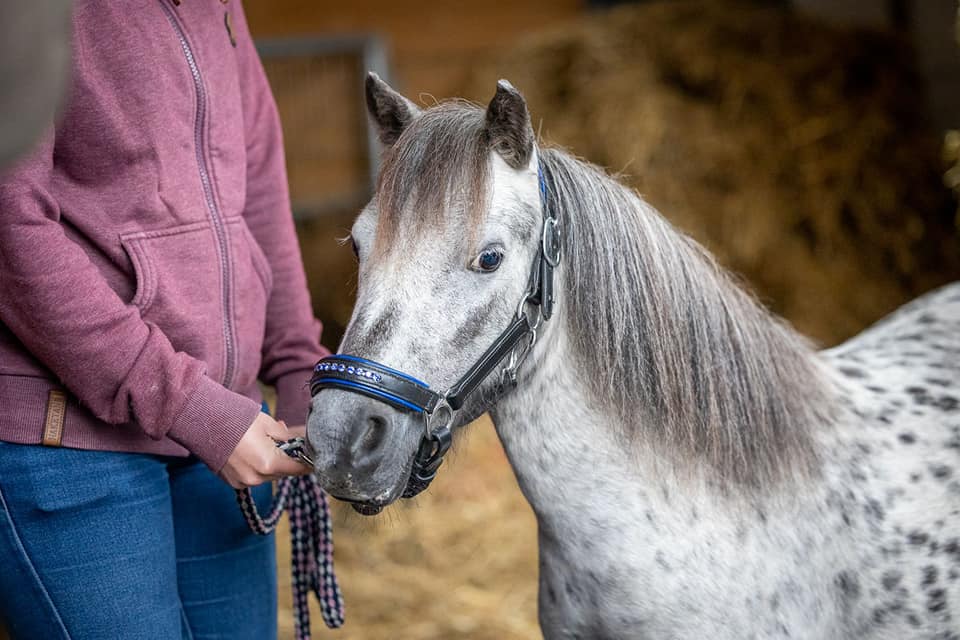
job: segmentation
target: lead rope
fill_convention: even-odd
[[[327,628],[338,628],[344,623],[344,607],[341,591],[334,571],[332,525],[327,497],[315,477],[311,475],[288,477],[279,480],[270,511],[264,518],[260,516],[250,489],[236,490],[236,498],[250,530],[259,535],[267,535],[273,532],[286,505],[290,523],[292,588],[296,640],[310,640],[310,615],[308,603],[309,592],[313,591],[319,601],[321,613]]]

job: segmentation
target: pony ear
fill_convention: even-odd
[[[365,83],[365,94],[368,111],[373,122],[377,127],[380,141],[385,145],[389,146],[396,142],[406,127],[421,114],[420,109],[409,100],[394,90],[374,72],[368,72]]]
[[[500,79],[497,84],[497,90],[486,111],[486,132],[492,148],[514,169],[521,169],[529,163],[532,155],[535,137],[525,99],[507,80]]]

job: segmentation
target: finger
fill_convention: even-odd
[[[271,481],[279,481],[285,478],[309,475],[313,471],[304,464],[298,464],[296,469],[289,473],[277,474],[269,477]]]
[[[228,485],[234,489],[241,490],[249,487],[250,486],[233,473],[221,472],[220,476]]]
[[[299,425],[297,426],[292,426],[286,428],[291,435],[291,437],[301,437],[306,438],[306,425]]]
[[[286,441],[292,437],[283,422],[278,422],[267,416],[270,420],[265,421],[264,431],[270,436],[278,440]]]
[[[276,451],[277,455],[270,471],[272,476],[276,478],[287,476],[295,476],[309,474],[312,470],[310,467],[302,462],[289,456],[278,448]]]
[[[313,468],[302,462],[298,463],[298,467],[295,473],[289,474],[292,476],[304,476],[309,475],[313,472]]]

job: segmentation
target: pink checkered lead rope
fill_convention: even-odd
[[[286,505],[290,522],[293,607],[295,622],[295,636],[297,640],[310,640],[310,616],[307,596],[311,590],[316,594],[325,624],[330,628],[338,628],[344,623],[344,608],[341,592],[334,572],[332,526],[327,497],[313,475],[287,477],[279,480],[272,507],[267,517],[261,517],[249,489],[237,490],[237,500],[250,529],[259,535],[267,535],[274,530]]]

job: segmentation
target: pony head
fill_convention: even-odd
[[[441,391],[456,382],[512,321],[525,292],[539,244],[542,223],[535,138],[526,103],[519,92],[502,79],[486,109],[460,101],[447,102],[422,110],[371,73],[366,80],[366,103],[385,150],[375,196],[357,218],[350,235],[359,263],[357,301],[339,352],[375,361],[406,373]],[[335,497],[355,503],[361,513],[374,513],[403,494],[424,429],[423,416],[342,389],[324,389],[313,398],[307,433],[315,455],[315,472],[326,490]],[[486,411],[494,376],[489,377],[456,415],[453,427],[461,426]]]

